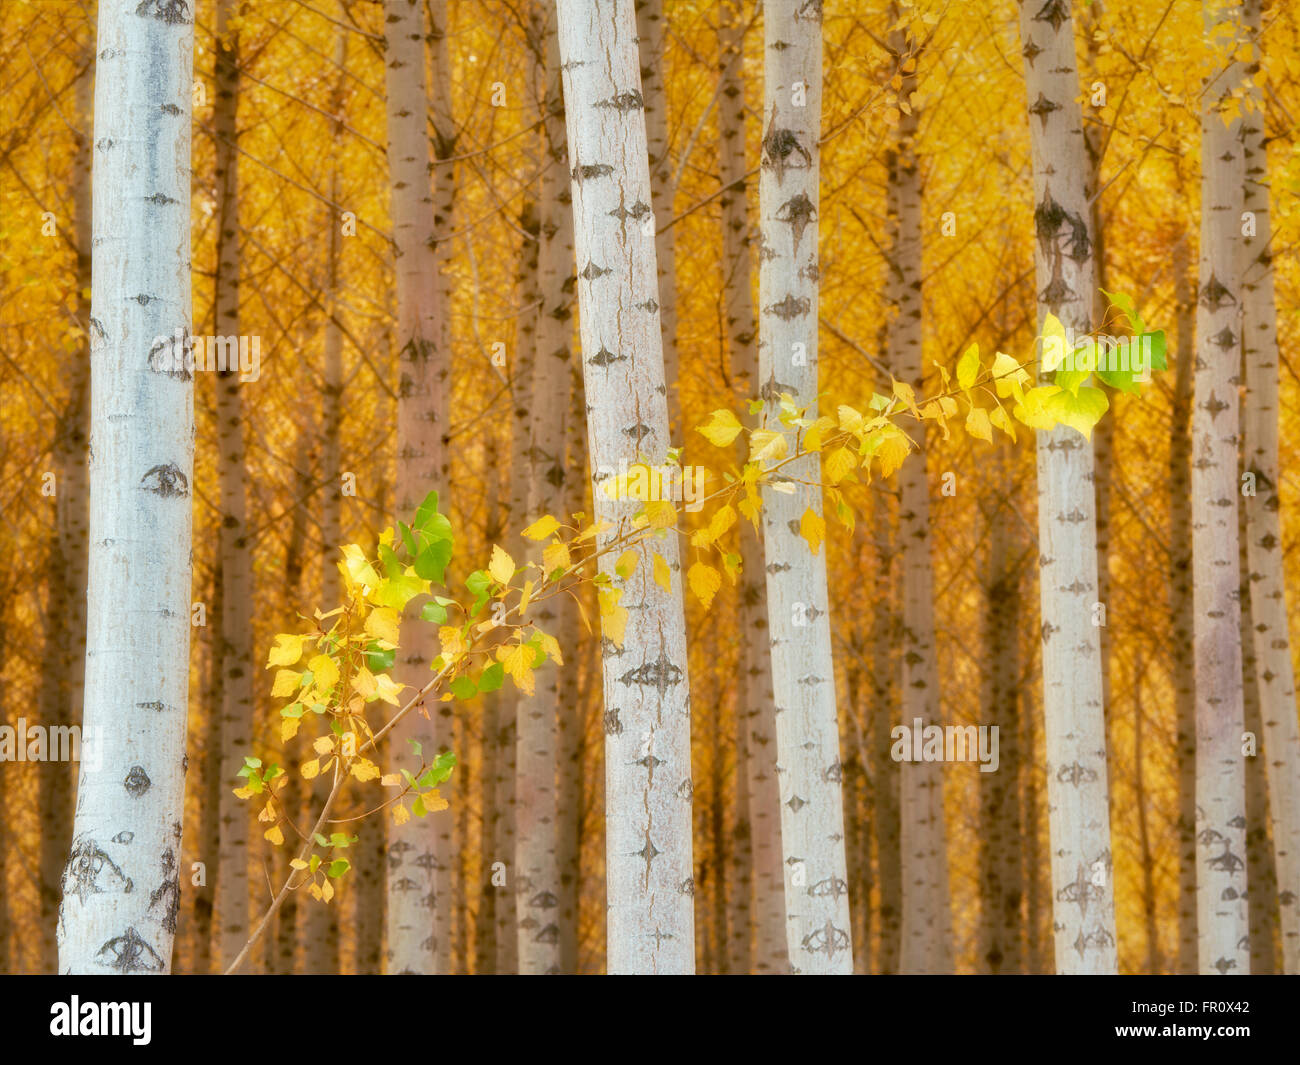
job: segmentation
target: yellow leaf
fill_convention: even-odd
[[[372,610],[365,622],[364,631],[395,648],[399,643],[399,631],[400,619],[396,610],[389,607],[380,607]]]
[[[362,697],[368,699],[375,694],[377,685],[375,677],[367,667],[362,664],[357,670],[352,679],[352,686]]]
[[[1023,386],[1031,383],[1031,375],[1021,367],[1013,357],[999,351],[995,357],[992,371],[996,393],[999,398],[1013,397],[1018,402],[1023,402],[1024,395]]]
[[[983,408],[972,407],[966,419],[966,430],[974,437],[992,442],[992,433],[988,414]]]
[[[893,380],[893,394],[898,398],[910,409],[915,410],[916,406],[915,399],[915,393],[911,385],[901,381]]]
[[[332,737],[326,736],[322,736],[313,741],[313,749],[316,753],[321,755],[328,754],[334,749],[334,741]]]
[[[332,884],[330,880],[326,879],[322,884],[320,890],[322,899],[327,903],[331,900],[335,892]]]
[[[232,789],[233,793],[242,800],[247,800],[254,794],[251,788],[247,786],[243,786],[239,788]]]
[[[568,569],[571,564],[570,550],[565,543],[556,543],[545,548],[543,552],[543,568],[548,576],[558,569]]]
[[[1013,442],[1017,439],[1013,424],[1007,413],[1003,407],[999,406],[990,411],[990,421],[993,426],[1001,429],[1009,435]]]
[[[554,516],[546,515],[524,529],[522,535],[527,538],[535,541],[539,541],[552,535],[561,525]]]
[[[900,467],[910,450],[910,446],[906,437],[900,430],[891,427],[892,431],[884,433],[881,444],[876,453],[880,463],[883,476],[888,477]]]
[[[403,778],[399,773],[391,773],[382,775],[380,783],[384,787],[401,786]]]
[[[291,696],[298,690],[301,674],[295,671],[286,669],[279,669],[276,674],[271,695],[276,698]]]
[[[303,643],[307,640],[308,636],[281,633],[276,636],[276,646],[270,651],[267,666],[289,666],[297,663],[302,655]]]
[[[615,571],[620,577],[627,578],[631,577],[635,571],[640,557],[638,551],[632,549],[623,553],[618,559],[615,564]]]
[[[515,572],[515,565],[513,559],[498,545],[494,545],[491,560],[489,564],[489,573],[495,581],[504,585],[509,583]]]
[[[561,648],[558,641],[552,636],[538,630],[538,635],[540,639],[540,646],[544,653],[558,665],[564,665]]]
[[[848,432],[856,432],[861,428],[865,421],[864,415],[851,406],[840,405],[837,412],[839,421],[839,427]]]
[[[800,521],[800,533],[809,544],[814,557],[818,554],[821,544],[825,538],[825,520],[811,508],[807,508]]]
[[[401,702],[398,696],[405,686],[397,683],[388,674],[381,674],[376,677],[377,690],[376,695],[380,700],[395,706],[400,706]]]
[[[688,582],[693,594],[698,598],[706,609],[711,605],[713,599],[721,585],[722,578],[716,569],[703,563],[697,562],[690,567],[687,576]]]
[[[741,431],[742,426],[731,411],[723,409],[719,409],[712,412],[709,422],[696,429],[716,446],[723,447],[730,445]]]
[[[677,512],[673,502],[666,500],[655,500],[646,504],[646,514],[651,528],[660,529],[672,528],[676,524]]]
[[[723,504],[713,515],[710,521],[709,528],[711,539],[715,540],[728,530],[737,520],[736,510],[729,504]]]
[[[264,832],[264,838],[277,846],[282,845],[284,841],[283,833],[278,825],[274,825],[269,829]]]
[[[750,461],[760,462],[767,460],[778,461],[784,458],[788,451],[788,443],[784,434],[771,430],[754,430],[750,436]]]
[[[979,348],[977,343],[973,343],[963,354],[958,361],[956,370],[958,385],[964,391],[969,391],[977,379],[979,370]]]
[[[410,811],[404,804],[398,804],[393,809],[393,820],[396,826],[402,826],[410,820]]]
[[[453,658],[465,651],[465,647],[461,631],[457,626],[440,626],[439,631],[439,638],[442,652],[445,658]]]
[[[308,664],[308,669],[313,673],[313,683],[316,688],[323,692],[332,687],[339,680],[339,672],[336,663],[327,655],[320,654],[313,657]]]
[[[532,669],[532,662],[535,656],[533,649],[522,643],[514,645],[505,655],[503,662],[505,670],[513,679],[517,687],[526,694],[530,695],[534,693],[535,687]]]
[[[840,447],[827,456],[825,468],[828,479],[833,484],[837,484],[857,468],[857,458],[848,448]]]
[[[364,758],[359,758],[351,765],[351,772],[358,780],[363,782],[380,777],[380,770],[375,764]]]
[[[667,591],[671,591],[671,573],[668,564],[661,556],[656,553],[653,557],[653,575],[656,583]]]
[[[281,721],[281,738],[282,742],[286,742],[296,736],[300,726],[301,718],[283,718]]]
[[[295,858],[290,861],[290,867],[298,871],[310,868],[307,862],[299,858]]]

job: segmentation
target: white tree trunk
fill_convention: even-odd
[[[943,802],[943,763],[904,761],[899,768],[903,899],[901,972],[905,974],[949,973],[952,969],[952,937]],[[922,421],[908,430],[917,447],[904,461],[900,473],[899,539],[902,545],[903,605],[901,672],[901,722],[912,728],[918,719],[926,725],[942,723],[933,602],[933,574],[929,534],[930,506],[925,425]],[[920,395],[925,393],[922,360],[922,227],[921,182],[915,147],[919,117],[915,109],[901,115],[888,171],[897,215],[892,268],[896,273],[892,314],[888,317],[887,344],[892,372]],[[891,52],[901,63],[911,52],[902,31],[891,33]],[[907,100],[915,90],[915,72],[903,74],[900,98]]]
[[[1192,438],[1192,520],[1196,721],[1196,799],[1198,966],[1201,973],[1249,974],[1250,959],[1247,905],[1245,773],[1242,745],[1244,722],[1240,621],[1237,452],[1239,423],[1238,392],[1241,349],[1241,251],[1239,246],[1244,175],[1239,117],[1226,127],[1219,111],[1225,94],[1240,86],[1243,65],[1231,60],[1214,71],[1202,100],[1201,244]],[[1207,0],[1203,6],[1207,37],[1215,25],[1228,20],[1241,29],[1238,6]]]
[[[780,826],[780,796],[776,774],[775,709],[773,700],[763,550],[760,534],[745,522],[740,529],[742,568],[739,597],[744,677],[737,708],[743,722],[743,783],[746,793],[752,873],[754,944],[750,969],[761,974],[784,972],[788,967]],[[755,399],[759,389],[758,342],[752,290],[753,228],[750,221],[747,188],[745,98],[743,77],[744,15],[742,0],[728,0],[722,7],[719,31],[721,78],[719,133],[719,168],[723,194],[720,198],[723,246],[723,292],[732,381],[740,402]],[[747,460],[747,440],[738,438],[738,462]]]
[[[797,486],[792,494],[763,489],[763,517],[785,878],[786,932],[789,963],[795,972],[851,974],[853,961],[848,904],[839,743],[830,632],[825,552],[814,556],[799,531],[805,510],[821,515],[820,462],[815,454],[788,467],[788,478]],[[760,182],[760,376],[770,429],[779,427],[775,415],[780,393],[789,393],[815,417],[817,391],[819,162],[822,45],[820,0],[770,6],[764,14],[764,135]]]
[[[657,264],[659,312],[662,338],[665,382],[667,388],[670,430],[682,434],[677,331],[677,290],[675,266],[676,228],[665,228],[674,216],[675,177],[670,150],[666,69],[667,20],[664,0],[636,0],[635,7],[648,149]]]
[[[1255,475],[1255,495],[1244,498],[1254,648],[1263,731],[1258,753],[1267,766],[1271,828],[1275,857],[1282,929],[1283,971],[1289,975],[1300,973],[1300,728],[1298,724],[1283,569],[1278,446],[1278,355],[1271,239],[1270,202],[1262,90],[1250,87],[1254,108],[1244,119],[1245,210],[1254,215],[1255,235],[1244,238],[1243,325],[1246,383],[1243,413],[1246,467]],[[1261,0],[1244,0],[1244,17],[1259,60]]]
[[[571,175],[583,359],[596,518],[614,526],[599,542],[628,530],[638,502],[608,499],[603,483],[618,472],[620,461],[663,463],[669,442],[653,236],[641,224],[652,208],[635,22],[631,0],[559,0],[558,14]],[[602,559],[602,571],[610,575],[628,613],[623,646],[603,642],[606,754],[607,972],[688,974],[694,971],[693,873],[691,835],[690,712],[684,616],[677,536],[640,544],[638,568],[626,581],[613,575],[613,557]],[[672,573],[672,591],[666,591],[653,580],[652,554],[662,555]]]
[[[91,322],[90,552],[84,729],[94,747],[81,762],[73,848],[64,876],[59,926],[59,969],[65,973],[168,973],[179,903],[189,662],[193,443],[192,374],[174,362],[176,333],[188,338],[190,327],[190,145],[193,21],[190,5],[152,0],[104,0],[99,6],[95,111],[93,286]]]
[[[389,164],[392,184],[392,217],[396,252],[397,328],[400,374],[398,397],[396,515],[407,522],[429,490],[439,489],[442,510],[446,511],[445,434],[449,407],[447,390],[450,353],[446,345],[444,290],[434,246],[436,231],[430,174],[432,164],[427,127],[423,7],[412,0],[387,0],[386,71]],[[451,818],[432,815],[389,827],[386,933],[387,972],[423,974],[446,971],[450,925],[445,902],[450,856],[440,845]],[[417,688],[426,683],[433,650],[424,634],[430,627],[407,614],[395,677]],[[437,752],[436,734],[447,734],[435,703],[429,709],[434,722],[412,712],[393,731],[390,748],[396,761],[405,765],[410,756],[410,739],[420,742],[427,758]]]
[[[1065,426],[1037,433],[1039,556],[1045,727],[1056,971],[1060,973],[1115,973],[1117,965],[1100,640],[1092,609],[1098,592],[1092,445],[1075,430]],[[1026,0],[1020,11],[1034,177],[1037,279],[1040,323],[1049,311],[1077,334],[1090,333],[1094,280],[1094,259],[1085,186],[1089,172],[1081,122],[1072,19],[1068,0],[1050,0],[1042,5]]]
[[[529,523],[561,508],[566,500],[566,433],[572,381],[571,312],[574,255],[561,75],[554,11],[548,4],[545,13],[535,10],[533,46],[539,55],[539,80],[545,85],[542,103],[543,126],[536,283],[538,297],[526,453],[515,457],[524,461],[528,494],[526,514],[514,518]],[[520,974],[557,974],[561,972],[559,822],[557,796],[558,716],[561,711],[559,669],[553,664],[537,678],[535,696],[518,695],[516,706],[517,753],[515,882],[518,913],[518,962]],[[545,630],[558,638],[573,637],[573,603],[563,595],[544,608],[538,619]]]

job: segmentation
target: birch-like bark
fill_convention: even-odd
[[[1247,93],[1254,107],[1243,116],[1245,210],[1254,216],[1254,234],[1243,239],[1242,328],[1246,373],[1243,419],[1245,463],[1255,479],[1255,495],[1244,497],[1253,636],[1263,734],[1258,748],[1268,770],[1270,817],[1281,916],[1283,973],[1300,974],[1300,726],[1298,722],[1283,568],[1278,445],[1278,366],[1277,319],[1272,262],[1273,251],[1262,88],[1252,82]],[[1257,73],[1261,24],[1261,0],[1244,0],[1244,18],[1255,55],[1246,73]]]
[[[1098,592],[1092,445],[1074,429],[1062,426],[1037,433],[1039,561],[1045,730],[1056,972],[1114,974],[1117,964],[1100,639],[1092,610]],[[1078,335],[1090,333],[1095,267],[1086,186],[1089,171],[1081,124],[1072,17],[1068,0],[1021,0],[1020,17],[1034,177],[1037,282],[1040,323],[1049,312]]]
[[[190,131],[192,88],[193,20],[189,4],[143,0],[104,0],[98,10],[91,319],[90,549],[84,733],[96,749],[81,761],[72,851],[64,874],[59,926],[59,970],[64,973],[169,973],[179,898],[189,664],[193,431],[192,376],[181,357],[190,331]]]
[[[742,569],[739,584],[740,626],[744,676],[737,709],[742,720],[737,779],[743,783],[748,829],[752,891],[753,955],[743,969],[761,974],[783,972],[788,966],[784,924],[785,911],[779,812],[780,796],[776,773],[775,706],[773,702],[762,534],[747,523],[741,523],[740,538]],[[758,351],[752,287],[753,231],[750,221],[747,185],[745,88],[743,80],[744,14],[742,0],[725,0],[721,8],[718,38],[720,53],[719,171],[723,192],[719,199],[722,227],[723,300],[732,382],[741,401],[753,400],[758,395]],[[746,441],[738,440],[738,463],[748,458]]]
[[[952,971],[951,924],[943,801],[943,763],[902,761],[899,771],[903,898],[901,973],[946,973]],[[903,609],[901,669],[901,721],[909,727],[942,725],[935,637],[925,424],[919,423],[908,431],[918,447],[904,459],[900,472],[899,538],[902,545]],[[897,214],[892,266],[897,275],[887,333],[887,351],[896,377],[924,395],[922,356],[922,249],[921,181],[916,154],[918,110],[914,105],[899,121],[888,170]],[[916,89],[915,59],[902,31],[893,32],[890,39],[891,51],[903,69],[910,61],[911,70],[901,74],[900,98],[907,101]]]
[[[668,399],[670,430],[681,434],[680,369],[677,339],[677,290],[675,264],[676,228],[666,228],[674,215],[673,207],[676,184],[671,155],[666,82],[667,21],[664,0],[636,0],[635,9],[639,40],[639,54],[648,148],[659,295],[658,299],[663,351],[664,373]]]
[[[1239,117],[1226,125],[1221,110],[1226,95],[1241,85],[1242,64],[1230,58],[1212,72],[1203,96],[1202,137],[1201,238],[1192,424],[1192,517],[1196,730],[1196,797],[1198,966],[1200,973],[1249,974],[1249,935],[1247,905],[1245,779],[1242,747],[1243,699],[1240,624],[1237,455],[1238,437],[1238,391],[1241,345],[1241,255],[1239,245],[1244,174]],[[1240,30],[1240,8],[1234,1],[1205,0],[1203,11],[1207,38],[1225,21]]]
[[[604,487],[622,462],[662,464],[670,443],[657,293],[654,239],[640,224],[652,209],[635,21],[631,0],[559,0],[558,13],[573,204],[583,362],[596,519],[612,524],[599,543],[629,531],[638,502],[609,498]],[[603,645],[606,753],[607,972],[686,974],[694,971],[693,872],[691,838],[690,707],[678,540],[674,535],[637,545],[638,565],[631,578],[617,578],[610,554],[600,565],[620,593],[628,617],[621,647],[606,638]],[[663,557],[672,575],[671,592],[654,582],[652,555]]]
[[[445,293],[434,246],[437,232],[430,180],[432,161],[425,125],[429,104],[426,93],[423,8],[412,0],[388,0],[385,33],[388,144],[396,266],[397,318],[400,376],[398,395],[396,514],[407,521],[430,490],[437,489],[446,512],[445,433],[449,411],[448,374],[450,357],[445,330]],[[445,903],[450,856],[440,845],[451,820],[433,815],[389,827],[386,929],[386,968],[389,973],[446,973],[450,925]],[[432,650],[421,635],[428,628],[408,613],[395,679],[418,688],[427,682]],[[435,723],[416,711],[394,727],[390,748],[399,760],[409,757],[411,739],[420,743],[427,757],[437,752],[436,734],[447,719]]]
[[[787,467],[791,493],[763,490],[763,520],[785,876],[786,932],[790,967],[796,972],[851,974],[853,958],[848,905],[840,759],[824,553],[814,556],[798,531],[806,510],[821,515],[820,460],[813,454]],[[819,161],[822,46],[820,0],[770,7],[764,12],[764,135],[760,173],[761,254],[759,292],[760,372],[769,428],[775,428],[780,393],[788,393],[815,418],[817,389]]]
[[[526,447],[522,455],[527,493],[526,512],[517,519],[530,524],[565,500],[566,478],[565,447],[573,367],[571,342],[572,292],[575,271],[560,57],[553,9],[548,4],[544,14],[535,7],[534,42],[543,89],[542,163],[536,265],[537,306]],[[559,666],[552,665],[537,677],[534,696],[519,694],[516,705],[517,752],[515,889],[518,918],[518,964],[520,974],[560,974],[560,924],[559,810],[557,798],[558,719],[561,709]],[[573,635],[572,600],[563,595],[542,607],[536,619],[547,633]]]
[[[220,833],[215,908],[222,971],[231,964],[246,942],[251,928],[248,866],[249,805],[234,794],[245,755],[250,751],[254,696],[253,635],[251,616],[254,602],[251,545],[246,535],[247,479],[240,376],[237,366],[215,376],[220,519],[219,546],[223,586],[220,639],[222,665],[220,742],[221,746]],[[219,337],[239,337],[241,331],[239,297],[239,197],[237,140],[237,117],[240,87],[238,32],[229,30],[230,2],[223,0],[217,5],[213,111],[216,193],[216,271],[214,281],[214,333]]]
[[[1178,345],[1171,412],[1169,474],[1169,541],[1170,545],[1169,596],[1172,638],[1171,648],[1175,709],[1179,815],[1176,824],[1179,853],[1178,874],[1178,973],[1191,974],[1197,971],[1195,795],[1195,665],[1193,647],[1193,610],[1191,538],[1191,452],[1190,419],[1195,343],[1194,331],[1195,297],[1188,282],[1189,270],[1187,235],[1183,233],[1173,249],[1176,333]]]

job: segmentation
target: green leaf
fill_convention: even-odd
[[[327,875],[332,878],[336,878],[342,876],[350,867],[350,862],[346,859],[337,859],[331,862],[327,870]]]
[[[421,611],[421,615],[422,620],[438,624],[443,624],[447,619],[447,612],[445,607],[439,603],[430,601],[424,604]]]
[[[452,681],[449,688],[454,697],[461,700],[469,700],[478,694],[478,689],[472,678],[462,674]]]
[[[401,576],[403,568],[401,561],[393,550],[382,542],[379,546],[379,555],[385,569],[385,573],[389,579]]]
[[[417,796],[412,805],[412,813],[417,817],[423,818],[426,814],[427,810],[423,802],[422,797]]]
[[[396,649],[381,649],[377,642],[371,642],[366,649],[367,667],[373,673],[386,671],[392,667],[395,661]]]
[[[1082,385],[1076,395],[1066,391],[1059,392],[1047,398],[1043,409],[1060,422],[1073,428],[1089,439],[1091,431],[1110,406],[1105,394],[1101,389]]]
[[[443,582],[446,568],[452,556],[453,548],[451,539],[436,539],[421,549],[415,560],[414,566],[416,573],[420,578],[439,584]]]
[[[301,718],[305,712],[305,708],[300,703],[294,703],[281,709],[280,716],[287,718]]]
[[[438,514],[439,496],[437,491],[430,491],[417,509],[415,517],[415,527],[422,530],[426,528],[434,516]]]
[[[502,687],[504,675],[504,668],[502,662],[496,662],[484,669],[478,680],[478,690],[485,693],[496,691]]]
[[[314,833],[313,837],[316,843],[321,846],[329,846],[329,841],[322,833]]]

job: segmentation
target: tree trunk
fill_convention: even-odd
[[[437,232],[429,177],[432,163],[427,134],[423,8],[412,0],[388,0],[386,31],[386,73],[389,165],[392,182],[392,211],[395,251],[400,382],[398,396],[396,515],[408,521],[429,490],[439,489],[445,511],[445,434],[449,408],[448,383],[450,356],[445,325],[445,291],[434,246]],[[450,942],[447,891],[450,856],[441,844],[452,818],[433,815],[389,827],[386,933],[386,970],[390,973],[445,973]],[[395,675],[399,682],[418,688],[427,682],[432,650],[421,622],[408,610],[404,626],[406,632]],[[428,757],[438,750],[435,735],[446,735],[446,722],[435,705],[427,709],[438,721],[427,720],[418,712],[409,714],[393,731],[390,747],[396,766],[409,758],[411,739],[419,742]]]
[[[1171,621],[1171,648],[1175,709],[1179,815],[1177,820],[1178,868],[1178,974],[1191,974],[1197,972],[1195,794],[1195,668],[1193,648],[1193,600],[1191,576],[1191,449],[1190,424],[1192,373],[1195,359],[1194,300],[1188,281],[1187,233],[1183,233],[1175,245],[1173,255],[1176,326],[1178,346],[1171,413],[1169,475],[1170,545],[1169,598]]]
[[[1117,966],[1100,639],[1093,609],[1098,590],[1092,445],[1071,427],[1037,432],[1040,583],[1044,707],[1056,972],[1114,974]],[[1050,312],[1078,335],[1091,332],[1094,262],[1086,188],[1088,165],[1081,125],[1072,18],[1068,0],[1050,0],[1046,4],[1022,3],[1020,13],[1034,176],[1037,281],[1040,322]]]
[[[903,891],[901,972],[905,974],[952,972],[951,925],[943,802],[943,763],[903,761],[900,767],[900,807]],[[900,473],[899,539],[902,544],[903,594],[901,720],[909,727],[943,725],[935,644],[932,560],[930,554],[926,427],[920,421],[908,431],[918,447],[904,460]],[[915,150],[918,116],[915,107],[899,119],[889,169],[897,215],[892,265],[897,274],[887,332],[887,351],[895,376],[924,395],[922,359],[922,293],[921,181]],[[900,30],[890,36],[890,49],[901,70],[910,61],[913,70],[901,75],[900,99],[906,102],[916,87],[915,58],[909,41]]]
[[[1278,446],[1278,355],[1271,241],[1270,202],[1262,89],[1252,83],[1248,93],[1255,107],[1243,116],[1245,210],[1254,215],[1255,235],[1244,238],[1242,299],[1246,384],[1243,413],[1245,465],[1255,476],[1255,495],[1244,498],[1255,654],[1263,727],[1260,755],[1267,765],[1272,834],[1280,900],[1284,973],[1300,974],[1300,724],[1297,720],[1294,676],[1290,647],[1283,563]],[[1261,0],[1244,0],[1244,17],[1256,55],[1246,73],[1257,73]]]
[[[871,493],[871,521],[864,523],[874,537],[874,577],[870,640],[871,815],[876,849],[876,878],[879,884],[879,942],[876,972],[887,975],[898,973],[901,954],[902,895],[899,764],[891,756],[895,680],[900,672],[895,668],[896,620],[893,597],[895,592],[890,497],[882,490]]]
[[[851,974],[853,958],[848,903],[839,746],[824,553],[814,556],[798,531],[806,510],[821,515],[820,460],[815,454],[787,467],[792,494],[763,489],[763,517],[785,875],[786,928],[789,963],[794,972]],[[769,428],[775,428],[780,393],[788,393],[815,418],[817,389],[819,159],[822,45],[820,0],[806,0],[798,5],[765,10],[764,140],[760,182],[760,214],[764,249],[760,259],[760,375]]]
[[[628,530],[639,503],[609,499],[603,487],[622,462],[633,464],[644,454],[653,465],[664,462],[669,442],[653,239],[641,226],[651,195],[635,23],[631,0],[559,0],[558,11],[572,189],[582,344],[596,519],[611,525],[598,544]],[[638,544],[638,566],[630,579],[617,578],[610,554],[600,564],[629,607],[622,647],[607,639],[603,645],[606,751],[608,973],[691,973],[694,969],[689,687],[677,536]],[[673,575],[671,592],[653,581],[652,554],[661,554]]]
[[[90,548],[84,730],[99,757],[82,758],[71,856],[64,874],[59,927],[59,969],[63,973],[169,972],[179,901],[178,863],[181,853],[189,664],[193,434],[192,376],[181,357],[190,325],[190,142],[193,24],[186,7],[146,0],[105,0],[99,6],[95,111],[93,289],[90,325],[92,374]]]
[[[1243,191],[1240,118],[1225,126],[1221,109],[1225,95],[1241,85],[1242,64],[1230,59],[1215,71],[1203,100],[1201,243],[1192,437],[1192,529],[1197,751],[1196,762],[1198,965],[1201,973],[1249,974],[1249,948],[1245,856],[1246,823],[1244,761],[1242,756],[1243,700],[1240,625],[1237,460],[1241,306],[1241,257],[1237,246]],[[1207,0],[1203,6],[1207,37],[1221,20],[1236,24],[1240,14]]]
[[[667,24],[664,0],[635,0],[635,10],[638,33],[639,55],[650,171],[652,219],[655,240],[664,371],[671,432],[682,434],[677,327],[675,252],[676,228],[665,228],[674,216],[675,175],[672,166],[666,82]]]
[[[738,803],[742,804],[748,837],[746,852],[753,887],[745,889],[752,899],[753,953],[747,960],[739,949],[734,962],[746,972],[771,973],[784,971],[788,965],[784,926],[784,892],[775,750],[775,727],[761,533],[743,522],[740,533],[742,567],[738,592],[742,653],[743,684],[738,693]],[[720,79],[719,155],[724,314],[733,389],[742,401],[754,400],[758,391],[758,351],[752,287],[752,232],[747,189],[745,92],[743,79],[744,17],[742,0],[724,0],[718,32]],[[744,438],[738,444],[738,463],[748,459]]]
[[[251,546],[246,534],[247,496],[241,384],[237,365],[215,376],[220,522],[219,546],[223,586],[220,637],[222,665],[220,749],[221,764],[220,825],[215,914],[222,972],[235,960],[248,938],[250,929],[249,858],[249,804],[234,794],[245,755],[250,752],[254,696],[252,607],[254,603]],[[230,2],[225,0],[217,4],[213,115],[217,214],[214,331],[217,337],[238,338],[240,334],[239,276],[240,264],[237,122],[240,82],[238,31],[229,30]]]

